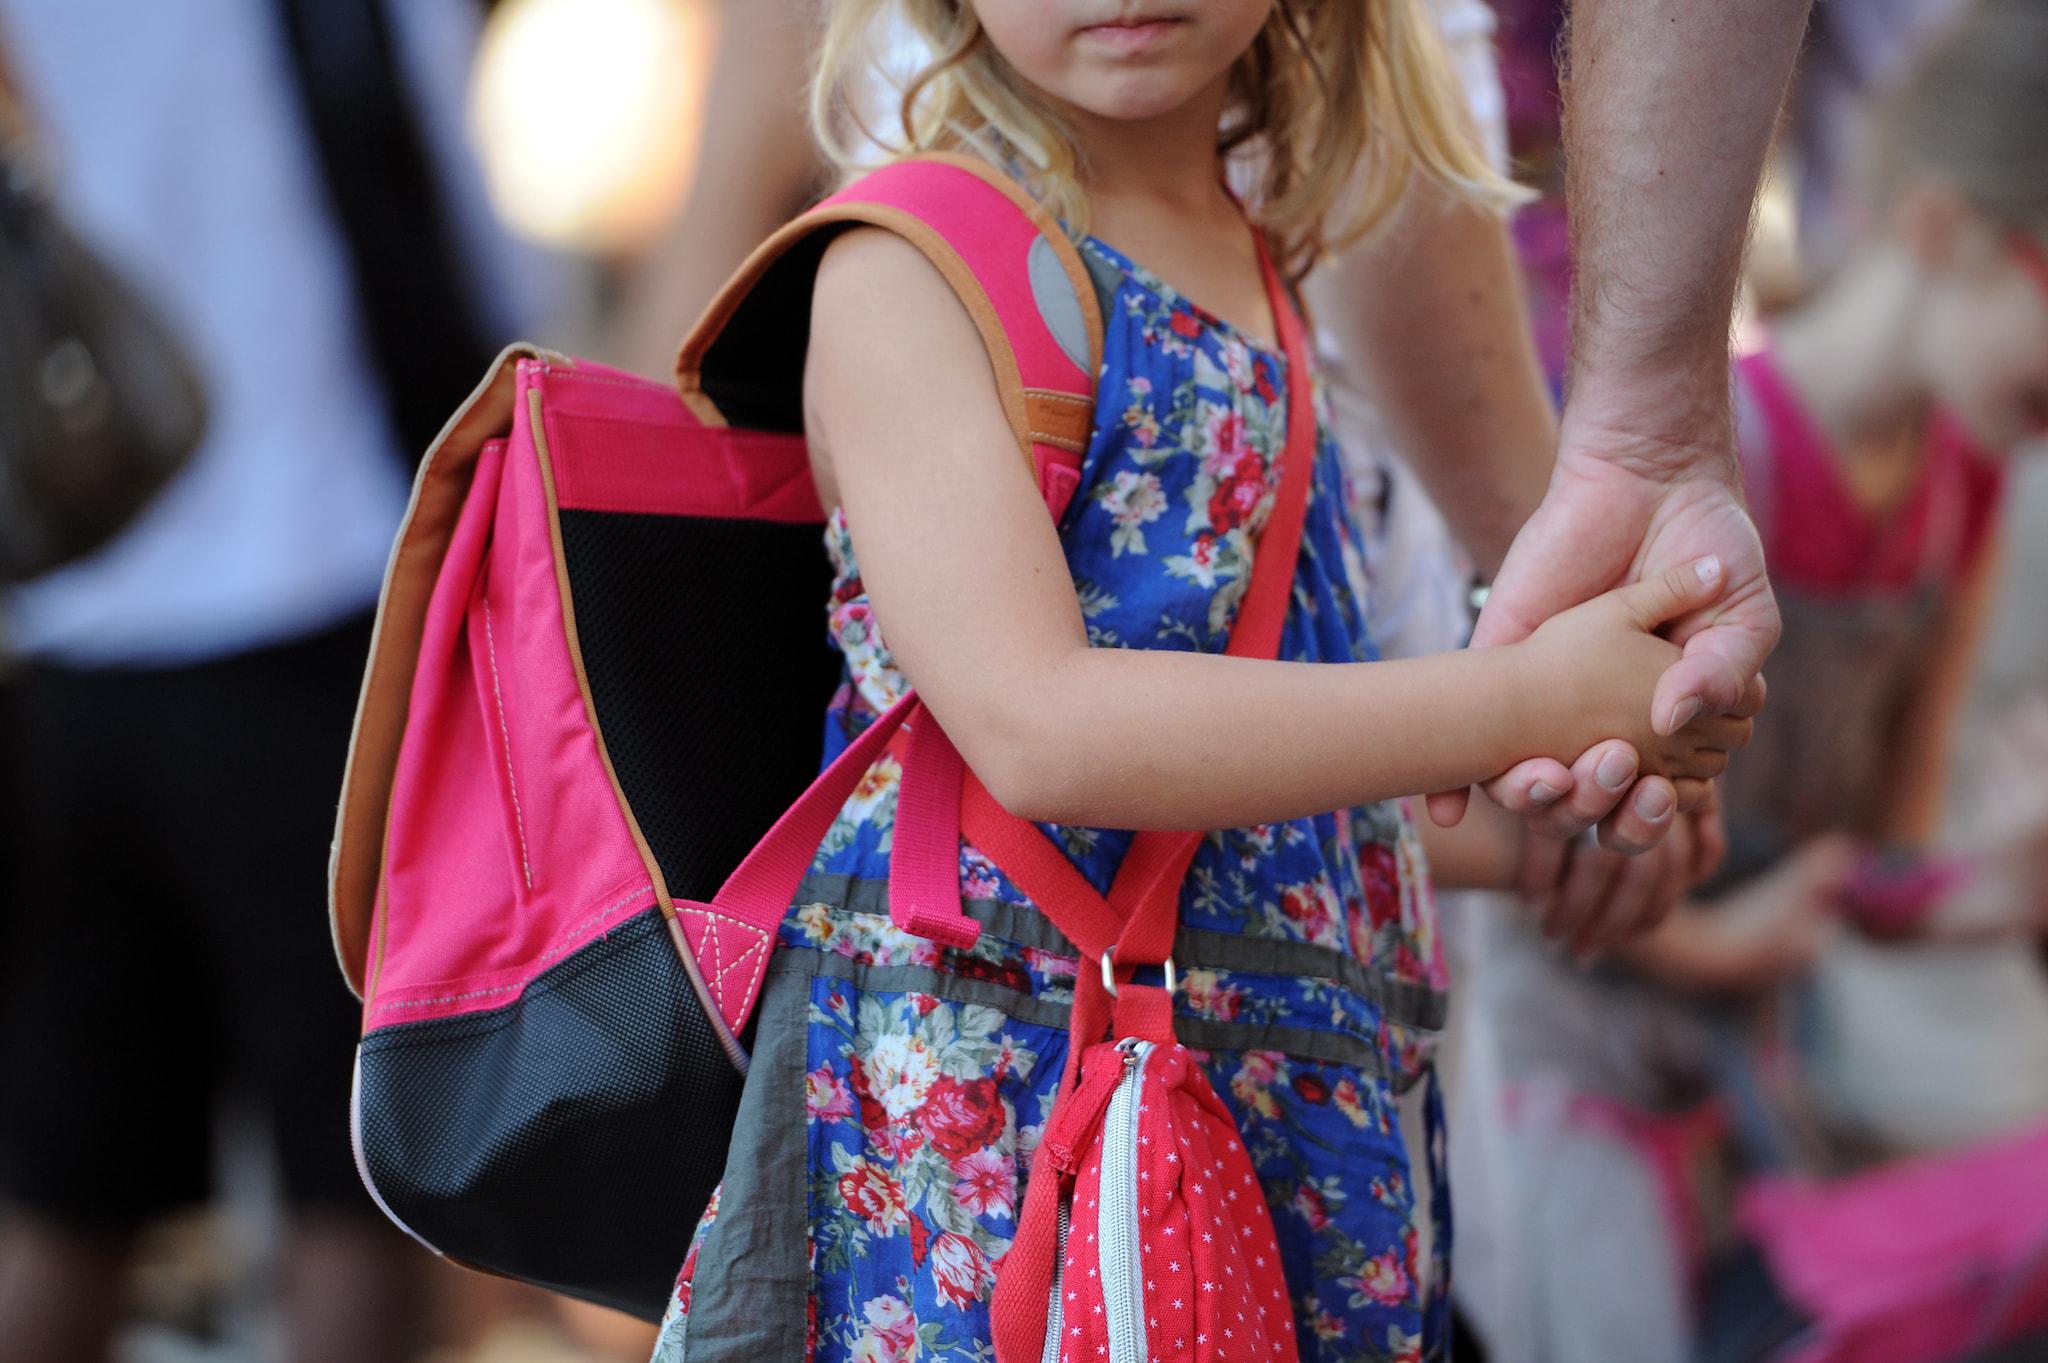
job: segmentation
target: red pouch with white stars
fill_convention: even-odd
[[[1004,1265],[1020,1279],[1045,1279],[1014,1261],[1044,1254],[1050,1237],[1052,1272],[1035,1310],[1000,1289],[996,1303],[998,1356],[1007,1363],[1263,1363],[1297,1359],[1296,1329],[1266,1201],[1236,1125],[1190,1052],[1171,1039],[1170,1028],[1161,1040],[1132,1035],[1087,1049],[1078,1082],[1056,1109],[1033,1161],[1025,1221]],[[1051,1208],[1051,1237],[1043,1225]]]

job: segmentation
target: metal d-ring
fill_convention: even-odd
[[[1118,996],[1114,975],[1114,949],[1104,952],[1100,958],[1103,985],[1106,993],[1113,998]],[[1169,995],[1176,993],[1178,988],[1178,976],[1174,960],[1170,956],[1163,962],[1164,988]]]

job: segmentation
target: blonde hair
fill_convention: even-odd
[[[1274,0],[1274,9],[1254,42],[1231,69],[1231,101],[1218,135],[1218,156],[1242,159],[1251,174],[1248,201],[1290,278],[1298,278],[1323,256],[1367,234],[1392,211],[1418,172],[1468,200],[1504,210],[1526,196],[1488,165],[1470,129],[1428,0]],[[970,0],[833,0],[810,96],[813,129],[826,154],[847,174],[863,168],[863,151],[878,145],[893,155],[951,149],[975,152],[1010,166],[1073,232],[1087,230],[1079,154],[1058,117],[988,41]],[[868,93],[883,63],[875,44],[891,17],[904,21],[932,54],[928,63],[902,81],[898,105],[900,137],[878,135]]]
[[[1979,0],[1948,26],[1880,105],[1873,148],[1876,188],[1886,195],[1907,178],[1928,174],[1949,182],[1969,203],[2004,226],[2048,234],[2048,6],[2037,0]]]

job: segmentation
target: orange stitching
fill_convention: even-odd
[[[378,1011],[402,1008],[418,1008],[511,992],[524,988],[525,981],[513,984],[424,999],[381,1002],[377,1005]]]
[[[600,921],[640,896],[654,892],[651,883],[641,885],[557,934],[556,944],[547,949],[538,960],[545,962],[572,948],[570,938],[591,924]]]
[[[494,695],[497,707],[503,741],[508,783],[515,814],[515,823],[520,845],[522,870],[527,888],[531,890],[533,885],[522,811],[512,765],[510,740],[499,680],[499,671],[496,657],[490,604],[487,595],[484,601],[484,619]]]

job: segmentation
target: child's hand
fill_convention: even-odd
[[[1719,560],[1709,557],[1616,589],[1548,619],[1518,646],[1527,662],[1534,734],[1544,736],[1545,747],[1530,756],[1550,756],[1565,761],[1604,739],[1621,737],[1637,749],[1643,774],[1711,780],[1727,767],[1727,754],[1749,742],[1752,720],[1716,715],[1698,716],[1667,737],[1653,728],[1651,700],[1658,680],[1683,651],[1654,632],[1667,622],[1708,606],[1721,590]]]
[[[1795,850],[1783,863],[1708,909],[1704,917],[1709,963],[1703,985],[1730,990],[1752,990],[1772,987],[1808,971],[1840,930],[1839,895],[1853,874],[1860,849],[1849,839],[1828,834]]]
[[[1829,834],[1800,847],[1774,868],[1712,905],[1686,904],[1650,938],[1623,950],[1626,958],[1661,981],[1684,990],[1718,994],[1753,992],[1772,988],[1807,973],[1840,933],[1839,893],[1853,874],[1860,849],[1849,839]]]

